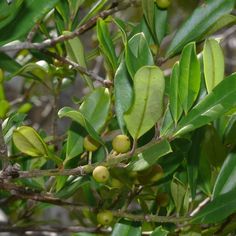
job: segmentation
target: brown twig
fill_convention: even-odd
[[[8,225],[0,225],[0,232],[14,232],[18,233],[31,232],[37,233],[36,232],[46,233],[46,232],[65,233],[76,233],[80,232],[95,233],[99,233],[108,234],[112,232],[108,229],[97,227],[92,227],[72,226],[63,226],[65,227],[57,226],[50,226],[52,225],[44,226],[24,226],[24,227]]]
[[[9,160],[7,156],[7,146],[6,146],[3,134],[2,125],[2,121],[0,121],[0,158],[2,161],[2,166],[4,170],[7,167],[9,163]]]
[[[11,45],[4,46],[0,47],[0,52],[16,51],[18,50],[27,49],[31,49],[42,50],[48,47],[51,47],[57,44],[74,38],[82,34],[91,28],[96,24],[98,18],[103,18],[103,19],[117,12],[128,8],[137,4],[134,0],[127,3],[121,5],[115,6],[115,7],[101,12],[96,16],[93,17],[87,22],[76,30],[66,35],[61,35],[52,39],[47,39],[43,41],[40,43],[36,43],[26,42],[18,43]]]

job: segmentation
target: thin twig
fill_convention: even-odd
[[[2,171],[0,174],[0,179],[11,178],[11,177],[16,178],[31,178],[45,176],[68,176],[72,175],[77,176],[83,176],[92,172],[94,168],[98,165],[102,165],[110,168],[113,167],[117,166],[122,162],[127,160],[133,156],[144,151],[149,148],[153,145],[155,145],[162,141],[160,138],[159,140],[155,140],[141,147],[136,149],[134,153],[130,152],[118,155],[119,156],[111,157],[107,158],[107,161],[106,161],[99,163],[90,164],[82,166],[79,166],[75,168],[71,169],[52,169],[40,170],[42,169],[27,171],[20,171],[12,173],[15,175],[12,175],[11,171],[7,172],[8,171]]]
[[[2,121],[0,121],[0,158],[2,161],[2,165],[3,169],[6,169],[7,165],[8,167],[9,161],[7,154],[7,146],[6,146],[3,134],[2,125]]]
[[[33,49],[40,50],[44,49],[48,47],[51,47],[57,44],[74,38],[82,34],[91,28],[96,24],[98,18],[103,18],[103,19],[119,11],[129,8],[129,7],[137,5],[136,1],[131,1],[129,2],[121,5],[115,6],[115,7],[101,12],[96,16],[93,17],[87,22],[76,30],[66,35],[61,35],[52,39],[47,39],[43,41],[40,43],[35,43],[25,42],[8,45],[0,47],[0,52],[17,51],[17,50],[28,49]]]
[[[19,227],[21,226],[4,225],[0,225],[0,232],[14,232],[18,233],[29,232],[40,232],[44,233],[48,232],[63,233],[76,233],[80,232],[95,233],[103,233],[108,234],[112,232],[108,229],[97,227],[92,227],[72,226],[63,226],[65,227],[59,226],[50,226],[52,225],[44,226],[25,226]]]

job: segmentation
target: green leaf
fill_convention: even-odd
[[[12,21],[0,30],[0,46],[5,44],[14,40],[24,40],[26,36],[28,33],[38,21],[56,5],[59,0],[49,0],[51,1],[45,0],[24,0],[24,3],[16,16]]]
[[[170,98],[170,103],[169,107],[175,124],[177,124],[178,121],[183,111],[181,104],[180,105],[179,90],[179,65],[180,64],[176,63],[173,68],[170,80],[170,95],[169,100]]]
[[[212,196],[213,198],[214,199],[219,196],[223,194],[231,191],[235,189],[236,189],[236,182],[234,181],[236,177],[236,154],[234,153],[230,153],[227,157],[222,166],[220,172],[217,177],[214,187]]]
[[[203,131],[200,129],[198,129],[193,133],[192,138],[192,143],[191,148],[187,156],[187,166],[188,182],[190,187],[191,193],[192,198],[194,199],[196,195],[197,185],[198,174],[199,168],[199,158],[201,147],[201,142],[203,134]]]
[[[183,205],[183,203],[187,189],[186,191],[186,188],[181,181],[180,182],[177,178],[173,178],[172,182],[171,183],[171,191],[172,197],[174,201],[177,213],[180,213],[180,211]]]
[[[139,69],[144,66],[149,65],[154,65],[153,57],[151,52],[150,50],[144,34],[142,33],[137,33],[129,40],[127,46],[126,44],[125,53],[125,59],[127,68],[132,78],[134,78],[135,75],[138,70]]]
[[[165,35],[166,31],[167,10],[163,10],[159,9],[153,0],[142,0],[142,7],[145,18],[149,28],[155,40],[156,44],[160,45]]]
[[[182,52],[179,64],[179,82],[178,91],[179,99],[185,113],[186,114],[193,104],[196,99],[200,89],[201,79],[200,68],[200,64],[197,57],[195,43],[189,43],[189,44],[185,46]]]
[[[107,62],[110,66],[113,71],[117,71],[116,70],[118,66],[118,60],[115,52],[115,48],[113,44],[111,36],[109,32],[108,27],[106,23],[103,19],[99,18],[97,22],[97,35],[99,43],[99,46]]]
[[[22,126],[14,130],[13,135],[13,139],[14,143],[19,150],[24,153],[30,156],[37,157],[48,156],[48,149],[45,143],[39,135],[32,127],[26,126]]]
[[[0,29],[2,28],[8,24],[15,18],[16,14],[20,11],[23,1],[24,0],[15,0],[11,5],[7,4],[7,1],[0,1],[0,7],[1,11],[0,18]]]
[[[224,57],[223,52],[219,44],[216,40],[212,39],[209,39],[205,41],[203,52],[204,73],[206,87],[209,94],[215,86],[223,80],[224,76]]]
[[[226,78],[214,88],[210,94],[209,94],[196,105],[188,114],[188,115],[181,119],[177,128],[176,132],[173,136],[177,136],[191,131],[208,123],[218,118],[231,109],[236,105],[236,99],[235,101],[236,93],[236,74],[232,74],[232,75]]]
[[[205,36],[208,37],[206,36],[210,36],[212,35],[219,30],[226,26],[228,26],[232,25],[236,23],[236,17],[235,15],[227,14],[225,15],[224,15],[217,20],[216,23],[213,24],[208,30]]]
[[[180,51],[183,47],[183,46],[192,41],[202,39],[203,34],[207,32],[210,27],[215,23],[224,15],[228,13],[233,10],[235,1],[231,0],[226,1],[224,0],[209,0],[203,2],[205,3],[195,9],[195,10],[188,19],[187,19],[176,33],[166,53],[167,58],[168,57],[172,56]]]
[[[78,27],[80,26],[90,19],[98,13],[103,7],[107,1],[108,0],[98,0],[97,2],[96,0],[94,6],[92,6],[88,13],[87,13],[83,19],[79,22]]]
[[[136,236],[141,236],[142,232],[141,227],[138,223],[134,222],[130,222],[125,220],[123,220],[118,223],[115,224],[113,231],[111,235],[112,236],[131,236],[129,235]]]
[[[236,189],[233,190],[218,196],[215,198],[203,208],[200,212],[195,215],[191,221],[191,223],[202,223],[206,224],[211,223],[215,223],[219,222],[223,220],[236,211],[236,197],[235,199],[236,193]]]
[[[132,103],[133,93],[132,86],[130,81],[130,77],[127,70],[125,63],[122,61],[119,66],[116,72],[114,80],[114,87],[115,105],[115,109],[117,118],[120,128],[122,131],[122,133],[125,133],[125,127],[124,114],[130,107]]]
[[[76,123],[77,122],[72,122],[70,129],[68,131],[68,135],[66,149],[66,157],[64,161],[64,163],[65,163],[73,158],[77,156],[83,152],[83,141],[84,137],[81,134],[81,126]]]
[[[170,231],[168,231],[162,228],[164,227],[160,226],[158,227],[154,230],[150,236],[168,236],[169,232]]]
[[[64,117],[68,117],[72,119],[74,121],[78,123],[83,127],[85,128],[85,129],[92,138],[103,145],[103,142],[98,134],[92,126],[84,116],[81,112],[75,110],[69,107],[63,107],[63,108],[59,110],[58,115],[60,118]]]
[[[107,121],[108,116],[110,109],[110,96],[109,91],[107,88],[99,87],[94,90],[87,96],[86,96],[84,101],[81,105],[79,111],[83,114],[86,119],[93,127],[98,133],[101,132],[105,125]]]
[[[45,80],[50,77],[49,68],[49,66],[47,62],[45,61],[39,61],[35,63],[29,63],[25,65],[19,70],[12,75],[10,76],[12,77],[17,75],[21,75],[26,77],[34,79]]]
[[[0,68],[6,71],[14,74],[15,72],[16,74],[16,71],[20,70],[21,66],[21,65],[17,63],[14,59],[10,57],[6,54],[4,53],[0,53],[0,59],[1,57],[0,64]]]
[[[140,69],[136,73],[133,80],[134,84],[134,100],[133,104],[124,117],[128,131],[134,139],[138,139],[140,137],[154,126],[157,121],[162,117],[163,111],[163,101],[165,86],[165,82],[163,73],[158,67],[154,66],[145,66]]]
[[[150,144],[150,147],[144,151],[140,153],[136,156],[132,158],[132,160],[128,166],[128,169],[134,171],[140,171],[148,168],[155,164],[162,156],[164,156],[172,151],[171,147],[168,141],[164,139],[164,140],[159,143],[154,144]]]
[[[212,165],[216,167],[220,167],[224,161],[226,157],[227,153],[227,151],[221,140],[217,131],[213,126],[207,126],[205,130],[205,135],[203,136],[204,138],[202,143],[201,148],[205,154],[211,164]]]
[[[73,180],[69,180],[65,183],[63,188],[55,194],[56,196],[57,197],[61,199],[66,199],[74,195],[78,190],[78,189],[87,184],[88,184],[89,181],[83,177],[79,176],[81,177],[74,178]]]

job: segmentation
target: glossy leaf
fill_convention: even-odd
[[[23,1],[24,0],[15,0],[11,5],[7,4],[7,1],[0,1],[1,16],[0,19],[0,29],[2,28],[11,22],[15,17],[18,12],[21,8]]]
[[[20,68],[20,70],[19,70],[12,75],[12,77],[18,75],[26,76],[29,78],[35,79],[44,80],[50,77],[49,70],[49,66],[47,62],[45,61],[39,61],[35,63],[29,63]]]
[[[131,236],[129,235],[136,236],[141,236],[142,232],[141,227],[140,225],[134,222],[131,222],[123,220],[120,222],[115,224],[113,231],[111,235],[112,236],[121,236],[119,235],[126,236]]]
[[[0,59],[1,57],[0,64],[0,68],[1,68],[6,71],[11,73],[15,73],[16,71],[20,70],[21,66],[21,65],[16,62],[16,61],[6,54],[4,53],[0,53]]]
[[[124,134],[125,132],[125,127],[124,114],[130,107],[132,103],[133,93],[130,76],[129,75],[125,64],[123,60],[119,66],[116,72],[114,80],[114,85],[115,105],[115,109],[117,118],[120,128],[121,129]]]
[[[145,66],[138,70],[138,71],[135,75],[133,80],[134,84],[134,99],[133,104],[124,117],[128,131],[135,140],[140,137],[154,126],[154,125],[161,117],[163,113],[163,99],[165,87],[165,83],[163,73],[158,67],[154,66]]]
[[[13,131],[13,139],[14,143],[19,150],[27,155],[35,157],[48,156],[48,151],[47,147],[45,143],[36,131],[32,128],[28,126],[22,126]]]
[[[113,71],[115,71],[117,68],[118,64],[118,60],[116,55],[115,48],[113,44],[111,36],[109,32],[108,27],[106,23],[103,19],[100,18],[97,22],[97,35],[99,43],[99,46],[103,54],[106,59],[107,63],[109,64]]]
[[[212,165],[216,167],[220,167],[224,161],[226,157],[227,153],[227,151],[221,140],[217,131],[213,126],[207,126],[205,130],[205,135],[201,138],[203,138],[203,140],[201,148],[205,154],[211,164]]]
[[[167,51],[166,56],[168,57],[172,56],[180,51],[183,47],[183,46],[192,41],[198,40],[202,38],[202,37],[214,23],[215,23],[224,15],[232,11],[234,7],[234,0],[227,0],[229,1],[221,0],[207,0],[193,12],[188,19],[184,22],[180,28],[176,33]]]
[[[186,192],[186,188],[183,184],[183,183],[178,180],[179,179],[174,178],[171,183],[171,191],[172,197],[174,201],[177,213],[180,213],[181,208],[182,208]]]
[[[14,40],[23,40],[36,23],[47,13],[56,5],[59,0],[50,0],[52,1],[44,0],[25,0],[20,10],[14,19],[8,24],[0,30],[0,46],[5,44]]]
[[[219,44],[216,40],[212,39],[209,39],[205,41],[203,52],[204,73],[206,87],[209,94],[215,86],[223,80],[224,76],[224,57],[223,52]]]
[[[218,196],[215,198],[209,203],[198,213],[194,216],[191,222],[194,223],[206,223],[204,224],[211,223],[215,223],[219,222],[223,220],[233,213],[236,212],[236,199],[235,197],[236,193],[236,189],[235,189],[228,192]]]
[[[158,227],[152,232],[150,236],[168,236],[169,232],[166,230],[162,228],[164,227],[160,226]]]
[[[102,131],[103,128],[106,123],[110,109],[110,97],[109,90],[105,88],[101,87],[94,89],[89,95],[86,96],[84,101],[81,105],[79,111],[83,114],[86,119],[93,127],[98,133]]]
[[[230,153],[227,157],[222,166],[220,172],[217,177],[214,187],[212,197],[213,195],[213,199],[223,194],[231,191],[235,189],[236,189],[236,182],[234,181],[236,177],[236,154],[234,153]]]
[[[167,10],[163,10],[159,9],[153,0],[142,0],[142,7],[145,18],[151,32],[156,42],[156,44],[160,45],[161,42],[165,35],[166,30]]]
[[[58,115],[60,118],[65,117],[71,118],[74,121],[78,123],[83,127],[85,128],[85,129],[92,138],[98,142],[102,144],[103,144],[103,142],[96,131],[95,130],[92,126],[84,116],[81,112],[75,110],[69,107],[63,107],[63,108],[59,110]]]
[[[159,143],[153,144],[151,144],[149,148],[144,151],[140,153],[136,156],[132,158],[132,160],[128,166],[128,169],[134,171],[140,171],[148,168],[155,164],[161,157],[171,152],[172,152],[171,146],[170,145],[168,141],[164,139],[164,140]]]
[[[192,106],[198,95],[200,88],[201,81],[200,66],[196,53],[195,43],[191,43],[187,45],[186,45],[183,50],[181,56],[179,64],[179,84],[178,88],[179,94],[179,100],[186,115],[188,111]]]
[[[142,33],[137,33],[129,40],[125,50],[125,59],[127,68],[132,78],[134,78],[135,75],[138,70],[139,69],[144,66],[149,65],[154,65],[153,57],[151,52],[150,50],[144,34]]]
[[[187,166],[188,182],[190,187],[191,193],[192,198],[194,199],[196,195],[197,186],[197,182],[199,169],[199,157],[201,148],[201,144],[203,133],[204,135],[203,130],[199,129],[195,131],[192,136],[192,143],[191,148],[187,156]]]
[[[70,129],[68,131],[68,135],[66,149],[66,157],[64,161],[64,163],[65,163],[73,158],[77,156],[83,152],[83,139],[84,139],[81,133],[80,124],[79,126],[76,122],[72,122]]]
[[[180,64],[176,63],[173,68],[170,80],[170,95],[169,100],[170,98],[170,103],[169,107],[175,124],[177,124],[178,121],[181,115],[183,110],[181,105],[180,102],[179,93],[181,93],[179,90],[179,65]]]
[[[212,92],[199,102],[188,114],[188,115],[181,119],[178,126],[176,131],[175,136],[184,134],[204,125],[216,119],[228,111],[236,105],[236,99],[235,101],[236,93],[236,74],[232,74],[232,75],[226,78],[212,90]]]

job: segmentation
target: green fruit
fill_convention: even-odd
[[[90,136],[86,136],[84,139],[83,145],[86,150],[89,151],[93,152],[97,150],[100,145],[97,141],[93,140]]]
[[[158,206],[162,207],[166,207],[169,203],[169,194],[165,192],[162,192],[158,194],[156,198],[156,199]]]
[[[121,188],[123,186],[122,182],[115,178],[112,178],[111,183],[111,187],[114,188]]]
[[[107,168],[103,166],[97,166],[93,171],[92,176],[93,174],[93,178],[98,182],[101,183],[105,183],[107,180],[108,182],[108,180],[110,176],[110,174]]]
[[[111,211],[105,210],[100,212],[97,215],[97,220],[99,224],[103,225],[107,225],[111,224],[111,223],[113,220],[113,215]]]
[[[131,144],[129,137],[125,135],[118,135],[113,139],[112,144],[113,150],[119,153],[125,153],[130,150]]]
[[[160,8],[165,9],[169,7],[171,3],[171,0],[156,0],[157,6]]]

